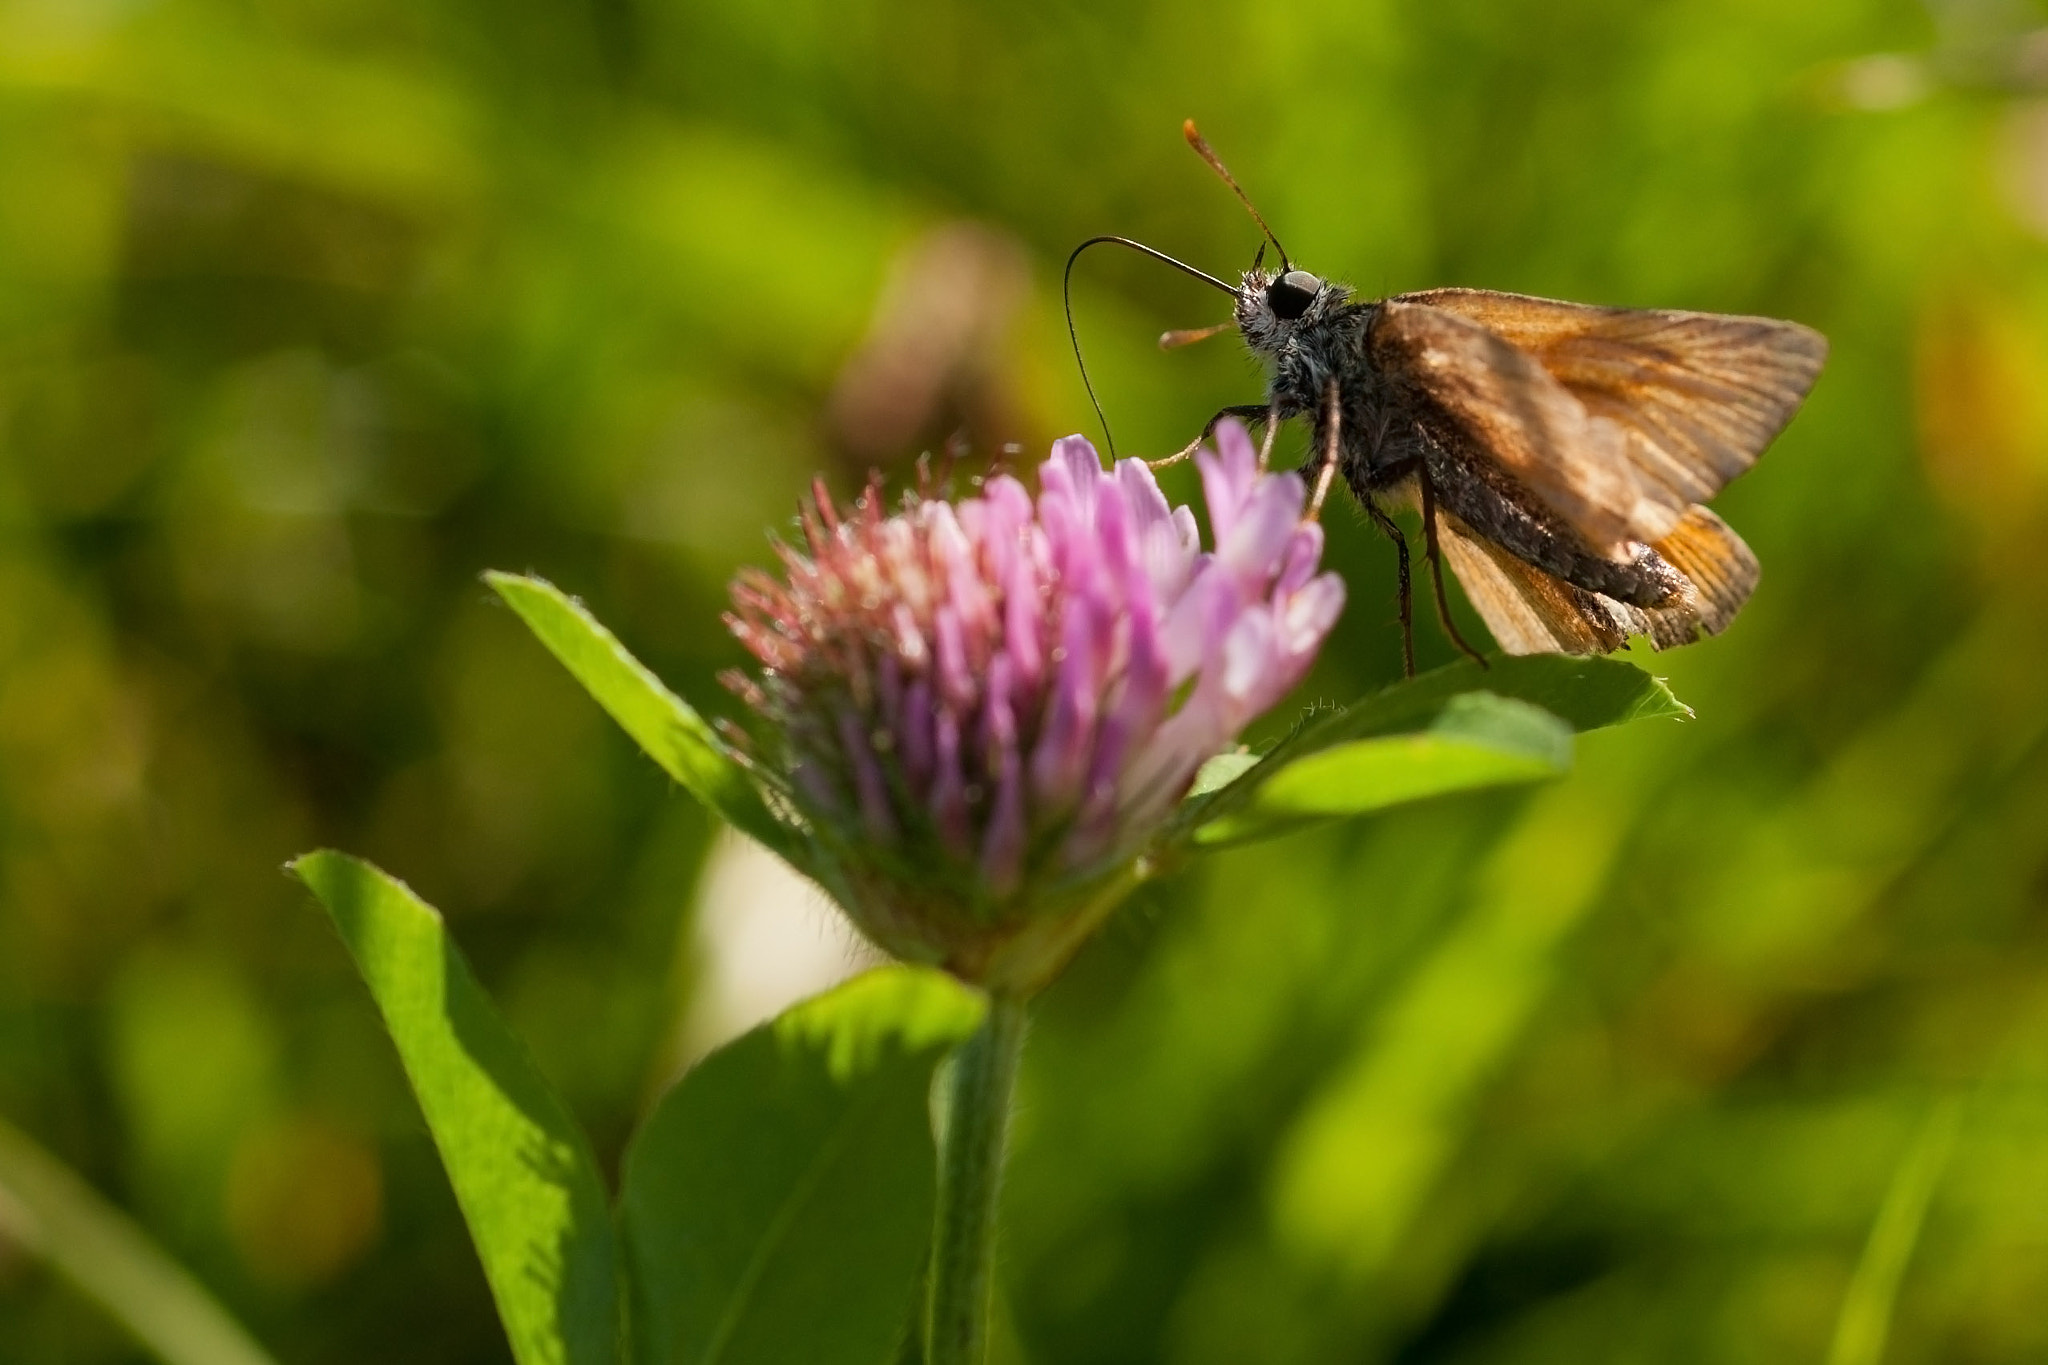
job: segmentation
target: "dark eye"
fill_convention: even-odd
[[[1323,286],[1323,281],[1306,271],[1293,270],[1275,280],[1266,290],[1267,303],[1277,317],[1286,320],[1298,319],[1304,314]]]

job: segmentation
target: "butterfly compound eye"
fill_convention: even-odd
[[[1323,281],[1306,271],[1293,270],[1275,280],[1266,290],[1267,303],[1277,317],[1286,320],[1298,319],[1304,314],[1323,286]]]

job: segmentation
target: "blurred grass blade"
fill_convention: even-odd
[[[881,1365],[890,1360],[911,1317],[930,1241],[935,1163],[928,1104],[933,1071],[945,1055],[979,1026],[982,998],[937,971],[890,966],[872,971],[759,1027],[708,1057],[670,1091],[635,1138],[625,1160],[620,1216],[632,1284],[635,1349],[641,1365]]]
[[[0,1122],[0,1232],[46,1259],[123,1323],[146,1348],[169,1365],[274,1365],[269,1357],[191,1274],[169,1258],[140,1227],[91,1189],[78,1175],[5,1122]]]
[[[491,571],[484,578],[589,693],[670,776],[725,819],[802,870],[810,871],[808,851],[794,832],[771,814],[754,784],[704,718],[671,691],[579,603],[542,579]]]
[[[606,1196],[587,1142],[518,1039],[495,1010],[450,939],[440,916],[402,884],[362,861],[324,850],[299,858],[290,867],[326,906],[382,1013],[448,1172],[519,1365],[615,1365],[619,1357],[620,1300]]]
[[[1351,814],[1458,789],[1545,776],[1569,764],[1568,749],[1559,763],[1554,731],[1530,718],[1530,711],[1550,713],[1569,733],[1651,718],[1689,718],[1692,713],[1659,680],[1624,660],[1553,655],[1495,656],[1486,670],[1469,660],[1398,683],[1341,710],[1312,717],[1256,761],[1232,754],[1210,764],[1182,808],[1173,837],[1205,843],[1240,840],[1295,826],[1308,814]],[[1313,760],[1311,768],[1286,799],[1308,808],[1285,820],[1259,818],[1250,811],[1282,774]],[[1345,780],[1374,782],[1378,793],[1361,792],[1358,804],[1340,805]],[[1433,737],[1404,751],[1399,745],[1362,747],[1360,742],[1389,736]],[[1462,700],[1487,695],[1484,704]]]
[[[1233,813],[1197,828],[1195,842],[1208,845],[1269,837],[1333,818],[1357,815],[1408,802],[1461,791],[1542,780],[1568,772],[1572,757],[1572,727],[1542,708],[1482,691],[1454,696],[1422,730],[1342,743],[1295,759],[1255,787],[1248,801]]]
[[[1879,1365],[1884,1355],[1899,1286],[1925,1221],[1925,1215],[1952,1152],[1960,1121],[1961,1101],[1950,1097],[1935,1106],[1894,1176],[1847,1291],[1828,1358],[1828,1365]]]

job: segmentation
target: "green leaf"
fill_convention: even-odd
[[[46,1259],[124,1324],[143,1345],[168,1365],[273,1365],[270,1358],[192,1275],[169,1258],[137,1225],[98,1195],[78,1175],[6,1123],[0,1121],[0,1235]]]
[[[483,576],[542,642],[628,734],[677,782],[735,826],[804,871],[811,871],[808,851],[799,835],[770,812],[754,782],[711,726],[636,658],[577,601],[542,579],[490,571]]]
[[[1313,819],[1357,813],[1445,792],[1550,776],[1569,765],[1569,744],[1559,750],[1559,735],[1642,719],[1692,716],[1660,681],[1624,660],[1556,655],[1494,656],[1485,670],[1469,660],[1396,684],[1347,708],[1312,716],[1254,764],[1229,754],[1206,767],[1177,819],[1173,838],[1205,844],[1239,841],[1281,832]],[[1563,730],[1530,717],[1531,710],[1548,713]],[[1358,784],[1356,795],[1345,797],[1346,783]]]
[[[327,908],[384,1017],[451,1180],[519,1365],[615,1365],[620,1357],[620,1310],[614,1242],[603,1185],[584,1137],[517,1037],[496,1012],[447,934],[441,917],[406,887],[365,862],[323,850],[301,857],[289,866]]]
[[[665,1097],[636,1137],[625,1161],[620,1217],[631,1275],[637,1356],[644,1365],[888,1365],[910,1318],[930,1241],[935,1165],[928,1110],[933,1069],[979,1025],[984,998],[940,973],[919,967],[878,968],[748,1033],[700,1063]]]
[[[1570,727],[1563,720],[1529,703],[1475,691],[1450,698],[1425,730],[1342,743],[1295,759],[1257,786],[1238,811],[1198,827],[1195,842],[1209,845],[1268,837],[1334,818],[1357,815],[1403,803],[1459,791],[1542,780],[1568,772],[1572,756]]]
[[[1241,750],[1217,755],[1205,763],[1198,772],[1187,798],[1190,801],[1212,794],[1228,786],[1261,761],[1260,756],[1248,751]]]
[[[1486,668],[1467,660],[1397,683],[1339,712],[1317,719],[1310,727],[1319,743],[1333,735],[1349,738],[1392,730],[1434,711],[1452,696],[1480,690],[1530,703],[1566,720],[1578,732],[1644,719],[1691,718],[1694,713],[1674,697],[1662,681],[1624,659],[1540,654],[1521,656],[1492,655]]]

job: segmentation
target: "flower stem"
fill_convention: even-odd
[[[987,1346],[998,1199],[1015,1078],[1025,1030],[1025,1006],[1021,997],[995,994],[982,1027],[958,1050],[945,1080],[946,1102],[940,1142],[936,1214],[925,1365],[983,1365]]]

